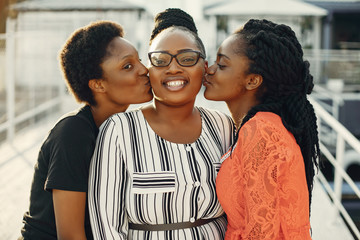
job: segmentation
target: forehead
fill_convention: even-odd
[[[124,39],[120,37],[115,37],[108,45],[106,49],[106,53],[105,56],[102,61],[102,66],[104,67],[106,63],[109,66],[114,66],[128,59],[134,58],[138,58],[138,53],[131,43]]]
[[[125,39],[120,37],[116,37],[111,41],[110,41],[108,45],[106,50],[108,54],[113,55],[122,55],[123,53],[126,54],[126,53],[136,51],[132,44]]]
[[[233,35],[231,35],[223,41],[223,42],[219,48],[218,54],[219,53],[224,54],[229,56],[234,55],[239,51],[242,46],[242,44],[240,40],[237,36]]]
[[[195,39],[190,33],[180,29],[166,29],[157,36],[153,41],[151,45],[149,50],[152,51],[165,51],[172,52],[176,53],[178,50],[187,49],[199,50],[196,43]]]

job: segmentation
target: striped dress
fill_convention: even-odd
[[[221,157],[227,150],[233,139],[234,127],[230,118],[224,114],[217,111],[204,109],[199,107],[202,123],[201,135],[195,142],[187,144],[181,144],[170,142],[160,137],[153,131],[140,110],[123,113],[115,114],[101,125],[90,169],[89,184],[89,206],[90,218],[94,239],[219,239],[223,239],[227,223],[222,209],[217,199],[215,189],[215,180],[221,164]],[[192,222],[198,219],[207,219],[209,218],[218,218],[214,221],[197,227],[177,230],[161,231],[147,231],[128,229],[128,222],[138,224],[166,224],[184,222]]]

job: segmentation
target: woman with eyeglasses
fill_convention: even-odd
[[[103,124],[100,131],[90,170],[89,197],[90,216],[94,237],[98,239],[223,239],[227,223],[222,209],[217,199],[215,189],[215,181],[222,157],[232,142],[233,136],[233,123],[229,117],[219,112],[194,106],[196,97],[201,87],[206,65],[204,46],[198,36],[192,17],[178,9],[168,9],[155,17],[156,24],[151,37],[149,57],[150,62],[149,75],[154,97],[153,103],[134,111],[114,115]]]

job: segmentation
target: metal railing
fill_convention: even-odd
[[[355,224],[344,207],[341,202],[342,198],[343,183],[344,179],[359,199],[360,199],[360,190],[343,168],[343,163],[345,152],[349,147],[355,150],[360,155],[360,141],[352,135],[341,123],[324,109],[318,102],[311,98],[309,98],[315,110],[318,120],[319,133],[321,133],[321,128],[324,123],[332,129],[336,134],[336,146],[335,157],[323,142],[320,134],[320,149],[322,153],[333,166],[335,170],[334,177],[334,189],[332,189],[329,183],[320,171],[318,175],[318,178],[331,198],[335,206],[341,214],[355,236],[360,240],[360,233]]]
[[[37,40],[43,36],[34,34],[28,34],[25,38],[22,33],[9,31],[5,34],[0,34],[0,62],[2,63],[0,67],[0,141],[8,140],[12,141],[17,131],[31,125],[39,119],[46,117],[61,107],[62,102],[66,94],[65,85],[61,77],[60,71],[58,70],[56,57],[57,51],[55,47],[50,46],[45,46]],[[30,51],[23,46],[30,45],[31,51],[37,55],[27,53]],[[57,36],[46,38],[50,41]],[[56,61],[51,65],[48,64]]]

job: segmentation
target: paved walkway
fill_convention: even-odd
[[[13,142],[0,145],[0,199],[1,203],[0,212],[0,240],[15,240],[20,234],[22,215],[27,210],[29,201],[29,194],[33,171],[33,167],[37,158],[37,154],[43,139],[61,114],[59,113],[29,129],[18,134]],[[323,189],[316,183],[314,188],[313,199],[311,223],[313,230],[313,240],[353,240],[343,221],[333,209],[332,205]],[[216,109],[225,108],[223,104],[211,102],[207,102],[208,106]]]
[[[0,240],[14,240],[20,235],[20,231],[22,224],[22,215],[28,209],[30,188],[33,173],[33,169],[41,143],[47,132],[55,122],[57,119],[53,118],[42,122],[29,130],[17,134],[17,135],[13,142],[8,142],[0,146],[0,199],[1,203],[0,212]]]

